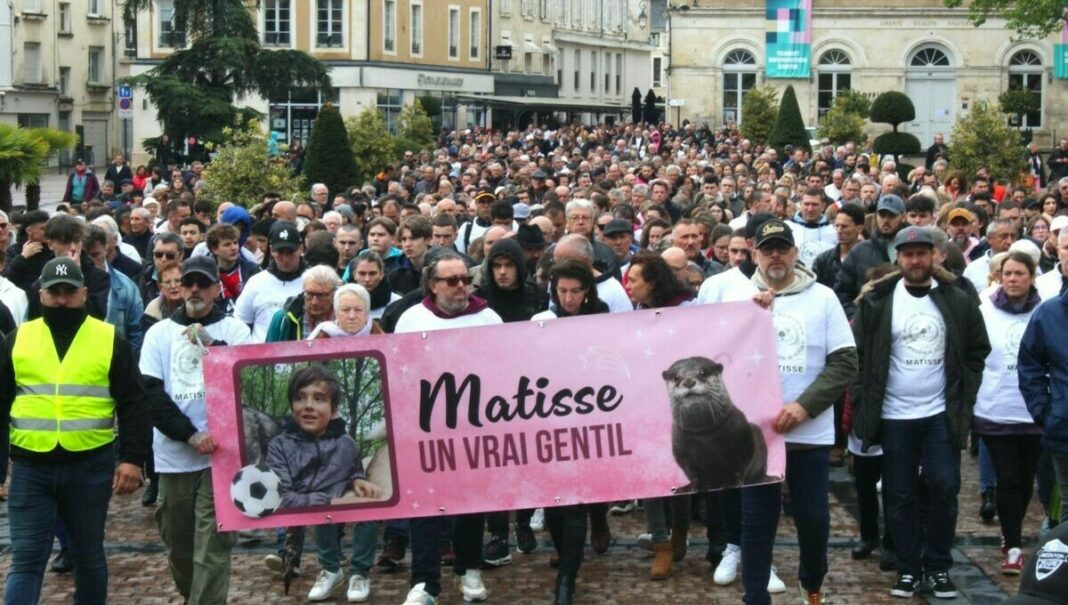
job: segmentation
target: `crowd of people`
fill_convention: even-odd
[[[196,360],[208,347],[446,329],[731,301],[749,301],[771,310],[779,339],[779,379],[784,403],[772,427],[788,443],[785,482],[686,496],[530,510],[355,524],[347,585],[338,525],[314,531],[319,571],[308,598],[323,601],[343,587],[351,603],[369,599],[372,568],[395,572],[411,549],[409,605],[433,605],[442,591],[441,567],[452,565],[465,602],[488,599],[481,568],[503,566],[540,547],[535,532],[549,529],[557,574],[553,603],[572,604],[587,540],[598,555],[612,549],[610,516],[644,511],[647,529],[637,543],[653,552],[650,579],[665,580],[686,555],[691,518],[701,518],[707,527],[712,584],[727,585],[741,577],[747,604],[768,604],[771,593],[797,590],[805,603],[824,603],[830,521],[829,470],[850,460],[860,514],[852,558],[878,557],[893,596],[908,598],[925,589],[942,599],[959,594],[949,574],[959,510],[962,449],[978,455],[983,518],[999,522],[1005,575],[1025,570],[1025,516],[1037,482],[1047,530],[1065,517],[1053,494],[1068,489],[1068,229],[1068,138],[1045,159],[1031,148],[1025,176],[958,172],[939,135],[922,165],[909,170],[857,143],[776,149],[747,141],[734,126],[566,125],[553,129],[443,131],[433,149],[408,153],[367,182],[338,192],[312,183],[305,199],[286,200],[267,190],[251,208],[212,198],[199,161],[180,168],[169,154],[149,170],[115,157],[102,183],[79,160],[55,214],[37,210],[0,216],[0,327],[7,335],[0,360],[0,426],[5,454],[0,465],[0,497],[9,500],[13,557],[4,593],[7,603],[35,603],[56,537],[61,545],[50,570],[75,572],[76,602],[104,603],[108,592],[102,530],[111,493],[131,493],[144,479],[143,505],[153,506],[176,590],[190,604],[226,602],[234,534],[217,531],[212,503],[211,454],[218,445],[208,429],[204,379]],[[289,389],[294,422],[283,435],[296,441],[335,438],[336,382],[311,370]],[[795,579],[785,582],[774,566],[773,545],[782,511],[793,516],[801,553]],[[361,469],[343,469],[328,489],[375,493]],[[294,565],[290,530],[264,563],[277,572]],[[308,489],[296,467],[283,479],[283,492]]]

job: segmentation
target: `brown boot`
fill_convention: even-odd
[[[665,580],[672,575],[673,565],[672,544],[667,542],[654,544],[653,548],[654,552],[654,559],[651,571],[651,580]]]
[[[687,539],[688,537],[686,531],[676,530],[671,533],[671,547],[674,562],[679,562],[683,560],[687,552]]]

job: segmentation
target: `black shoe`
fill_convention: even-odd
[[[568,574],[558,574],[556,581],[553,605],[572,605],[573,601],[573,594],[575,590],[575,577]]]
[[[54,573],[64,573],[71,572],[74,567],[72,562],[66,549],[61,549],[57,555],[53,559],[50,566],[50,571]]]
[[[879,568],[883,571],[891,571],[896,569],[897,565],[897,558],[895,552],[887,548],[883,548],[879,560]]]
[[[387,534],[384,541],[384,547],[376,563],[383,571],[390,572],[396,571],[400,567],[405,555],[405,546],[402,538],[392,534]]]
[[[926,576],[927,583],[936,598],[949,599],[958,597],[958,590],[950,578],[947,571],[929,572]]]
[[[915,594],[919,587],[919,580],[914,576],[910,574],[899,574],[898,578],[891,589],[890,594],[895,597],[910,598]]]
[[[710,542],[705,557],[706,561],[710,563],[713,569],[718,566],[722,559],[723,555],[723,551],[726,547],[725,543]]]
[[[529,526],[517,526],[515,531],[517,548],[520,553],[527,554],[532,553],[537,547],[537,541],[533,531]]]
[[[147,507],[153,506],[156,502],[158,497],[158,481],[151,481],[144,491],[141,500],[142,506]]]
[[[983,521],[989,523],[993,521],[997,513],[996,504],[996,490],[992,488],[981,493],[981,497],[982,501],[980,509],[980,515]]]
[[[856,560],[868,558],[877,546],[877,541],[871,540],[864,540],[862,539],[852,548],[851,553],[852,558]]]
[[[490,542],[483,548],[483,562],[485,566],[494,567],[498,567],[510,564],[512,561],[512,557],[508,545],[506,536],[495,536],[491,537]]]

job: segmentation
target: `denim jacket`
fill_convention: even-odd
[[[144,312],[144,307],[138,288],[131,279],[108,264],[107,269],[110,280],[106,319],[127,341],[135,353],[140,350],[143,338],[143,333],[140,320]]]

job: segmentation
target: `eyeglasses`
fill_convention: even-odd
[[[206,289],[212,286],[215,282],[203,275],[198,274],[194,275],[183,276],[181,280],[181,285],[186,288],[192,288],[194,285],[201,289]]]
[[[445,282],[450,287],[455,287],[462,284],[462,285],[466,286],[472,283],[472,278],[467,275],[460,275],[458,276],[452,276],[444,278],[435,278],[434,280],[438,282]]]
[[[163,287],[170,288],[179,287],[183,282],[179,279],[171,279],[173,280],[161,281],[160,284]]]
[[[168,252],[154,251],[153,254],[154,258],[158,259],[162,259],[173,260],[177,257],[177,252]]]
[[[304,290],[303,292],[306,298],[314,299],[319,300],[324,300],[332,296],[333,292],[320,292],[310,291]]]
[[[0,223],[0,229],[6,230],[9,226],[9,223]]]

